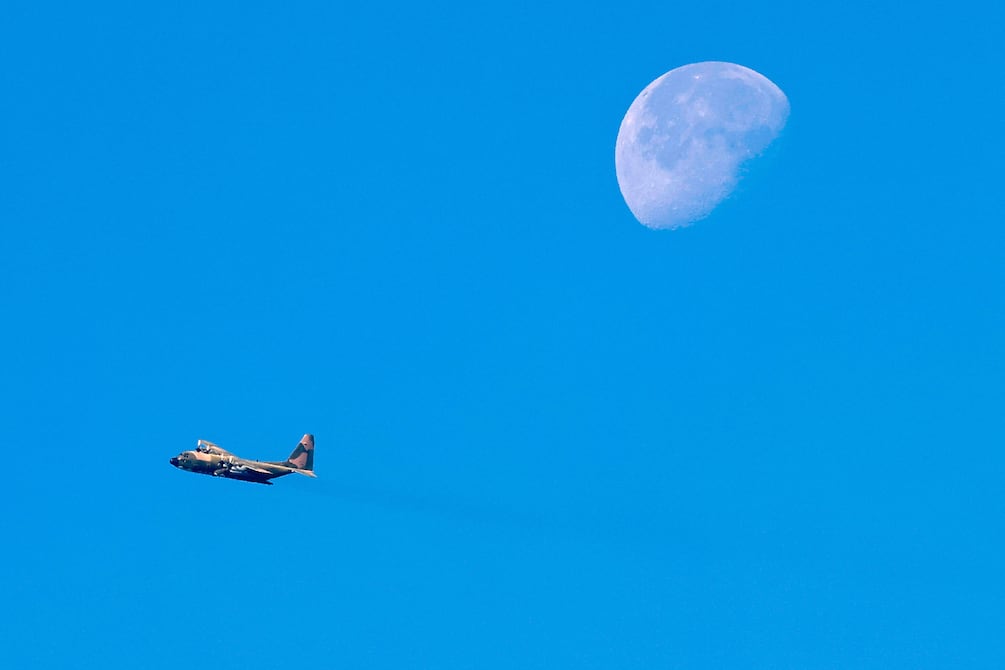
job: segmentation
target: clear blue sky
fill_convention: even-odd
[[[331,3],[60,3],[8,1],[0,12],[0,345],[0,434],[6,447],[0,563],[0,666],[23,668],[1001,668],[1005,663],[1003,402],[1005,398],[1005,236],[1002,229],[1002,18],[993,2],[911,5],[891,2],[807,3],[407,3],[334,8]],[[697,60],[731,60],[761,72],[785,90],[793,109],[785,133],[733,197],[705,221],[673,233],[638,225],[621,199],[614,173],[614,143],[621,118],[642,87],[669,69]],[[180,473],[167,459],[204,437],[249,457],[284,458],[305,431],[317,434],[316,480],[285,478],[271,488]]]

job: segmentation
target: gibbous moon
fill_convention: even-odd
[[[650,228],[671,229],[685,226],[706,216],[734,189],[743,163],[763,152],[782,130],[789,115],[789,103],[783,92],[769,79],[746,67],[726,62],[702,62],[673,69],[649,84],[632,103],[621,124],[615,150],[616,173],[621,192],[629,208],[639,221]]]

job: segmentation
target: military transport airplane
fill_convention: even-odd
[[[265,462],[241,458],[206,440],[198,440],[196,449],[183,452],[168,461],[175,467],[192,472],[270,485],[272,479],[294,473],[315,477],[313,470],[314,446],[314,436],[306,433],[287,460],[282,462]]]

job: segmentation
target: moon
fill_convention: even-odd
[[[741,166],[764,151],[779,135],[789,115],[789,103],[781,89],[757,71],[732,63],[711,61],[686,65],[672,70],[653,81],[634,100],[621,123],[615,147],[616,174],[621,192],[629,208],[639,222],[651,228],[672,229],[686,226],[709,215],[715,207],[733,191],[739,179]]]

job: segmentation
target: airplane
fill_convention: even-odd
[[[295,473],[314,478],[313,466],[314,448],[314,436],[306,433],[288,458],[282,462],[266,462],[241,458],[206,440],[198,440],[196,449],[185,451],[170,459],[170,464],[180,469],[196,473],[228,478],[268,485],[272,485],[271,479]]]

